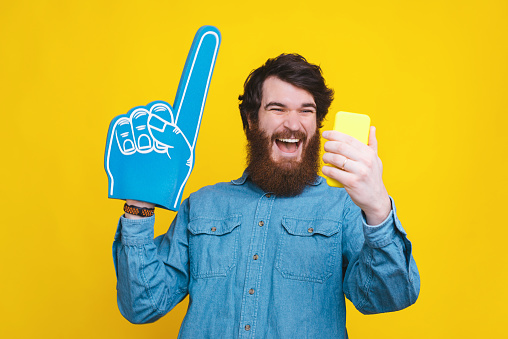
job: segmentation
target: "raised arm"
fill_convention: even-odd
[[[167,313],[186,296],[189,279],[188,259],[186,255],[188,243],[187,236],[188,210],[188,202],[186,199],[182,204],[179,212],[167,233],[154,239],[154,217],[133,220],[121,217],[118,226],[113,247],[113,256],[117,279],[117,297],[119,310],[126,319],[133,323],[146,323],[155,321]]]

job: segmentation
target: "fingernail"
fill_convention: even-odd
[[[128,139],[126,139],[125,141],[124,139],[123,146],[124,152],[130,152],[136,149],[132,141]]]
[[[166,122],[159,117],[155,115],[152,115],[149,120],[148,123],[149,126],[154,129],[160,132],[164,132],[165,126],[166,126]]]
[[[327,138],[327,137],[329,133],[328,131],[324,131],[322,134],[323,138]]]
[[[142,134],[144,135],[139,136],[138,141],[138,148],[142,150],[151,148],[151,139],[146,134]]]

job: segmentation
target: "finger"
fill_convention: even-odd
[[[121,152],[125,155],[130,155],[136,153],[136,145],[131,122],[129,118],[125,117],[121,117],[123,118],[118,119],[115,126],[114,131],[116,141]]]
[[[342,141],[327,141],[324,145],[324,151],[342,155],[356,161],[360,159],[361,153],[361,148],[359,149],[352,145]],[[360,147],[367,147],[363,143]],[[355,145],[358,146],[360,145]]]
[[[149,131],[151,135],[156,142],[157,148],[174,148],[173,142],[175,141],[174,136],[182,133],[178,128],[178,127],[161,118],[157,115],[154,114],[149,117],[148,121]]]
[[[170,106],[167,104],[159,102],[156,102],[149,105],[150,107],[150,114],[148,118],[147,125],[148,125],[150,134],[156,143],[156,148],[161,149],[166,148],[171,145],[171,134],[175,127],[173,120],[173,115]]]
[[[110,123],[107,136],[106,147],[104,155],[104,167],[108,176],[109,190],[108,196],[112,197],[114,192],[114,185],[115,179],[110,164],[118,162],[119,157],[123,157],[123,155],[128,155],[135,152],[135,147],[132,147],[133,143],[131,139],[131,145],[128,145],[124,142],[125,134],[124,130],[129,131],[130,122],[127,114],[116,116]],[[118,132],[118,126],[121,126],[122,131]],[[127,146],[125,149],[124,145]]]
[[[357,139],[347,134],[338,131],[332,130],[328,130],[330,131],[324,131],[322,135],[326,139],[332,141],[338,141],[346,143],[356,147],[362,147],[359,145],[364,145],[364,143],[363,143]]]
[[[369,142],[369,147],[371,147],[377,154],[378,150],[378,145],[376,135],[376,128],[373,126],[370,127]]]
[[[174,126],[174,119],[171,107],[169,104],[163,101],[154,101],[147,106],[150,112],[150,114],[147,123],[149,130],[151,136],[154,142],[153,148],[156,152],[161,153],[166,153],[168,149],[168,146],[163,144],[158,141],[158,138],[164,139],[163,133],[168,131],[167,126]],[[149,126],[151,121],[155,126]],[[157,117],[152,120],[153,114]],[[160,136],[158,132],[162,133]]]
[[[355,161],[351,159],[338,154],[330,153],[324,153],[322,158],[324,163],[334,166],[344,171],[347,171],[353,173],[358,165],[359,164]]]
[[[217,28],[210,26],[202,26],[196,34],[189,53],[187,59],[178,88],[174,104],[176,115],[175,123],[178,127],[188,139],[192,149],[195,145],[200,125],[204,107],[213,71],[221,39],[220,33]]]
[[[350,186],[349,183],[353,180],[354,176],[354,175],[346,171],[341,170],[335,167],[329,166],[323,166],[322,169],[322,173],[326,176],[328,177],[336,180],[345,186]]]
[[[136,108],[131,114],[131,118],[133,134],[133,137],[136,143],[137,149],[140,153],[149,153],[153,148],[153,142],[149,132],[147,124],[149,115],[149,111],[144,108]]]
[[[151,114],[157,115],[160,119],[166,122],[167,124],[174,125],[175,123],[171,106],[167,103],[163,101],[154,101],[147,106]]]

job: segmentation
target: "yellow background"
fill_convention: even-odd
[[[337,91],[329,116],[340,110],[369,114],[377,129],[385,182],[398,207],[400,217],[414,245],[414,253],[423,282],[418,302],[409,309],[391,314],[362,316],[348,304],[348,327],[351,338],[499,338],[505,334],[508,275],[505,242],[508,234],[506,222],[507,156],[508,3],[504,1],[247,1],[227,2],[197,1],[136,1],[3,1],[0,5],[0,83],[2,164],[0,259],[0,338],[175,338],[186,309],[186,301],[157,323],[143,326],[129,324],[117,310],[111,244],[123,202],[107,200],[107,177],[102,166],[107,127],[113,117],[155,100],[173,101],[178,82],[194,33],[203,23],[218,26],[223,38],[198,141],[196,165],[183,197],[203,186],[240,177],[245,163],[244,139],[236,100],[249,71],[281,52],[298,52],[322,66],[327,83]],[[175,213],[157,210],[156,235],[165,232]]]

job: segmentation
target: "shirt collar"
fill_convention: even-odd
[[[315,186],[317,186],[321,184],[323,180],[323,177],[322,177],[318,175],[314,181],[315,182],[310,183],[310,185]]]
[[[241,177],[235,180],[231,180],[231,183],[235,185],[240,185],[244,184],[247,179],[249,175],[247,171],[245,169]]]
[[[249,174],[246,169],[244,171],[241,177],[235,180],[232,180],[231,183],[235,185],[241,185],[245,183],[249,175]],[[321,184],[324,178],[318,175],[316,178],[310,185],[315,186],[317,186]]]

